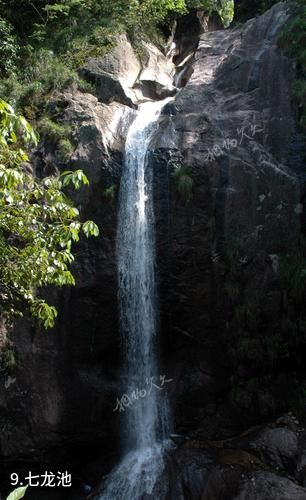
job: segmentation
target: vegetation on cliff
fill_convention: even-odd
[[[53,326],[57,311],[36,294],[35,290],[49,284],[60,286],[75,283],[69,268],[73,260],[71,248],[72,242],[78,240],[80,232],[97,235],[98,229],[92,222],[80,223],[78,211],[61,190],[70,183],[77,188],[88,180],[81,171],[58,174],[40,180],[32,175],[27,154],[24,150],[37,143],[37,137],[27,119],[33,123],[42,136],[57,144],[57,156],[64,165],[71,155],[72,146],[68,126],[57,123],[47,115],[46,107],[55,89],[61,91],[68,87],[92,90],[87,82],[82,81],[77,71],[88,57],[103,55],[112,48],[119,33],[126,32],[136,45],[141,38],[154,39],[158,44],[162,37],[161,23],[170,22],[178,15],[186,14],[190,9],[218,10],[225,19],[230,17],[233,0],[120,0],[100,2],[96,0],[17,0],[0,0],[0,99],[0,131],[0,240],[1,250],[0,273],[1,313],[9,320],[28,310],[48,327]],[[14,108],[25,117],[15,113]]]
[[[297,119],[304,131],[306,131],[306,0],[299,0],[292,3],[292,17],[285,29],[283,31],[279,40],[279,44],[287,54],[290,57],[296,61],[296,78],[293,87],[293,98],[297,108]]]
[[[159,28],[162,23],[166,23],[194,8],[199,8],[209,11],[218,10],[225,20],[232,18],[233,0],[135,0],[131,1],[121,0],[100,2],[96,0],[63,0],[57,1],[35,0],[31,2],[15,0],[0,0],[0,90],[0,95],[23,112],[30,121],[38,117],[54,90],[61,90],[69,86],[78,86],[86,91],[88,85],[77,75],[77,70],[89,56],[101,56],[112,48],[119,33],[126,32],[135,45],[141,39],[145,38],[161,43],[163,35]]]
[[[0,275],[1,315],[10,320],[16,316],[21,316],[25,310],[29,311],[44,324],[45,328],[52,327],[58,312],[36,293],[36,288],[51,284],[59,286],[75,284],[70,268],[74,259],[72,251],[72,243],[79,240],[81,231],[87,236],[98,235],[98,227],[91,221],[81,222],[78,211],[62,190],[71,183],[77,190],[83,184],[88,184],[88,180],[82,171],[65,172],[60,175],[55,172],[52,176],[41,178],[34,177],[28,156],[23,147],[27,147],[32,143],[37,144],[37,137],[29,123],[21,116],[17,115],[11,106],[0,99]]]

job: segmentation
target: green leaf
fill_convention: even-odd
[[[83,183],[83,185],[89,185],[89,181],[87,177],[82,170],[77,170],[73,172],[72,171],[68,171],[64,172],[61,176],[63,180],[62,179],[62,183],[63,187],[64,187],[72,183],[75,189],[79,189]]]
[[[28,486],[24,486],[26,487],[21,487],[16,489],[8,496],[6,500],[18,500],[24,497],[25,494],[27,490]]]
[[[87,238],[91,236],[95,236],[95,237],[99,236],[99,229],[97,225],[92,221],[87,221],[83,224],[82,228],[84,233]]]

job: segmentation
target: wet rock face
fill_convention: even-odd
[[[283,371],[293,369],[298,355],[303,365],[303,346],[299,355],[287,340],[297,305],[284,300],[284,279],[288,256],[294,256],[300,233],[301,190],[296,174],[290,167],[288,159],[294,124],[290,101],[291,63],[277,47],[278,33],[287,17],[285,4],[278,4],[264,15],[250,21],[240,29],[220,31],[201,35],[190,80],[164,111],[159,134],[154,143],[154,159],[156,208],[162,336],[166,352],[165,369],[175,381],[170,389],[177,427],[185,432],[199,425],[205,436],[229,434],[258,418],[264,418],[286,409],[286,397],[291,398]],[[183,186],[191,181],[192,189],[189,199]],[[292,348],[292,359],[288,362],[287,354]]]

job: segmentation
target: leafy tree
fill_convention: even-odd
[[[186,0],[186,4],[187,8],[200,9],[206,10],[208,11],[212,10],[216,10],[221,7],[221,5],[220,0]]]
[[[223,0],[221,3],[221,7],[219,8],[219,12],[220,14],[225,27],[227,27],[232,21],[234,17],[234,0]]]
[[[92,221],[80,222],[78,211],[63,191],[66,186],[73,185],[77,190],[89,181],[81,170],[65,172],[61,174],[38,179],[33,176],[28,161],[28,155],[21,147],[37,142],[37,138],[32,128],[24,118],[16,114],[11,106],[0,99],[0,283],[1,313],[9,320],[16,316],[22,316],[25,311],[29,311],[48,328],[53,326],[58,312],[37,294],[36,289],[49,285],[73,285],[75,281],[69,267],[74,260],[71,243],[78,241],[82,232],[86,237],[99,235],[98,227]]]
[[[0,16],[0,72],[6,72],[13,69],[15,65],[17,57],[18,51],[18,46],[16,36],[14,35],[13,26],[4,18]]]
[[[234,0],[186,0],[186,5],[187,9],[195,8],[196,9],[201,9],[205,10],[209,12],[216,11],[220,14],[224,24],[226,27],[232,21],[234,13]]]

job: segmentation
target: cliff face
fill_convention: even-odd
[[[278,32],[287,20],[285,4],[278,4],[264,15],[248,22],[242,28],[202,34],[197,49],[179,69],[188,82],[164,110],[150,156],[150,164],[154,171],[155,201],[163,372],[174,381],[168,386],[177,431],[190,434],[196,441],[225,439],[253,424],[280,414],[289,408],[303,364],[304,340],[296,341],[297,328],[303,328],[302,297],[297,298],[292,283],[295,275],[288,263],[294,262],[299,273],[300,267],[303,204],[299,173],[290,160],[292,143],[296,134],[290,94],[293,73],[291,64],[277,46]],[[101,236],[95,241],[80,243],[76,266],[76,288],[53,295],[60,312],[57,327],[48,333],[38,331],[24,322],[18,325],[12,334],[18,362],[13,374],[1,373],[0,399],[1,455],[6,461],[29,460],[80,463],[101,449],[106,472],[116,450],[120,414],[113,411],[120,388],[120,339],[117,320],[117,287],[115,254],[117,195],[120,179],[125,134],[139,100],[145,97],[162,98],[172,94],[173,67],[155,47],[145,45],[143,64],[123,36],[114,53],[104,59],[90,60],[80,72],[97,87],[97,97],[73,91],[56,96],[50,104],[50,112],[73,127],[76,148],[71,160],[72,168],[82,168],[90,179],[90,187],[75,196],[85,217],[93,218],[101,228]],[[183,470],[180,484],[188,483],[194,499],[206,488],[204,499],[224,498],[211,479],[205,484],[208,462],[212,471],[220,456],[207,457],[196,443],[197,451],[180,451],[177,460]],[[34,158],[37,170],[57,162],[54,145],[45,141]],[[264,487],[276,478],[263,476],[258,482]],[[296,485],[285,479],[289,499]],[[295,498],[306,498],[304,490],[296,486]],[[245,446],[240,442],[228,447],[239,448]],[[233,462],[240,469],[242,457]],[[176,499],[184,487],[178,485]],[[230,457],[221,463],[229,465]]]
[[[284,269],[287,258],[294,259],[300,235],[301,193],[298,176],[288,165],[290,145],[295,133],[293,115],[290,102],[291,66],[277,46],[277,32],[286,21],[286,11],[280,3],[263,16],[247,22],[241,29],[220,31],[202,35],[192,65],[193,72],[187,84],[165,111],[152,160],[156,175],[156,205],[163,333],[161,338],[166,339],[175,381],[174,400],[179,426],[192,430],[196,420],[208,437],[212,431],[218,435],[243,420],[272,413],[278,407],[282,371],[288,369],[285,353],[278,352],[278,345],[286,333],[283,322],[291,315],[285,302]],[[180,195],[180,186],[189,177],[194,182],[190,201]],[[228,393],[229,386],[238,393],[235,398]],[[233,403],[239,415],[227,411]],[[244,392],[246,379],[254,386]]]

